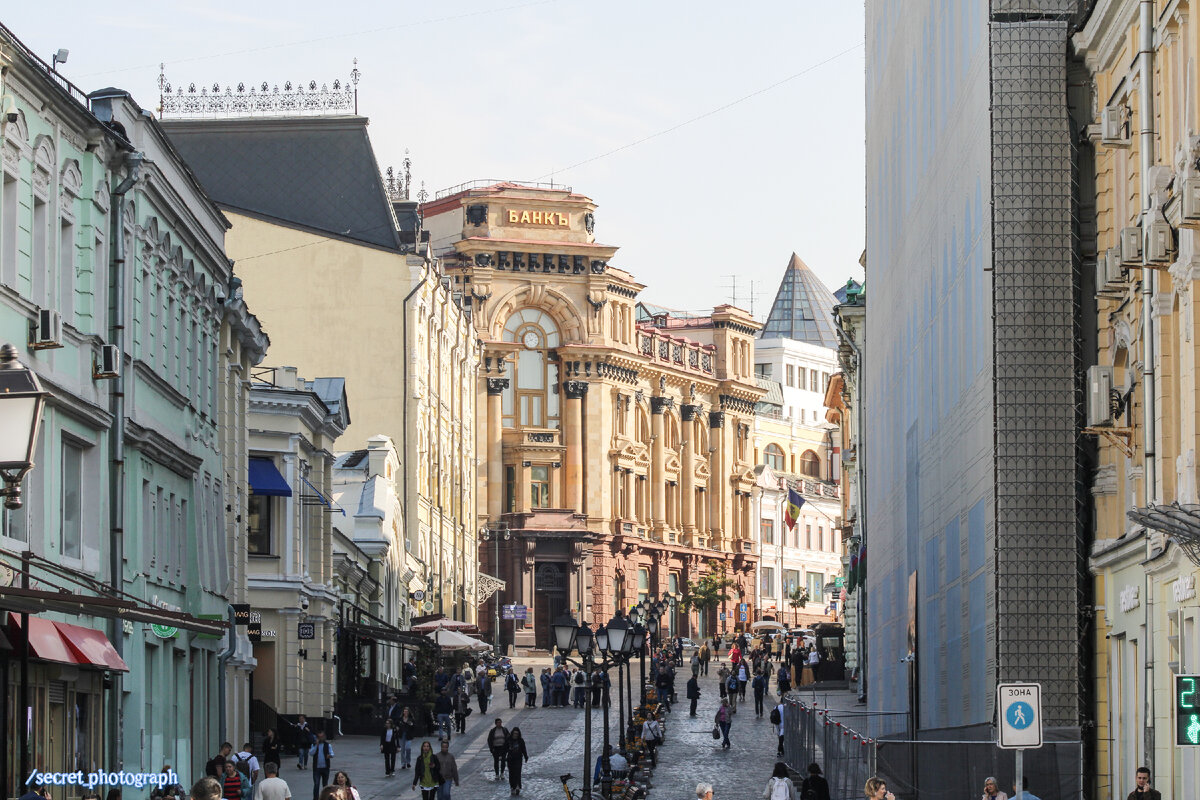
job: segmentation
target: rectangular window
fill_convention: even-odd
[[[673,596],[678,596],[679,592],[679,573],[675,572],[670,572],[668,576],[668,593]]]
[[[810,382],[809,389],[813,392],[818,392],[819,373],[815,370],[810,370],[809,374]]]
[[[774,520],[764,519],[760,522],[761,534],[761,538],[762,544],[767,545],[774,544]]]
[[[61,530],[60,551],[62,556],[77,559],[81,558],[82,532],[82,492],[83,470],[83,449],[65,441],[62,446],[61,493]]]
[[[258,555],[273,555],[272,521],[273,501],[272,496],[250,494],[248,504],[249,533],[247,553]]]
[[[822,372],[822,393],[828,390],[829,385],[831,378],[831,373]]]
[[[825,550],[824,539],[824,535],[823,526],[819,525],[818,528],[818,550]]]
[[[821,573],[808,572],[806,576],[807,587],[811,602],[821,602],[824,583],[824,575]]]
[[[806,384],[806,368],[799,366],[797,369],[797,379],[796,388],[804,389]]]
[[[789,595],[801,586],[801,579],[799,570],[788,569],[783,571],[783,588],[785,595]]]
[[[513,513],[515,510],[515,488],[516,484],[515,479],[515,468],[508,465],[505,469],[505,484],[504,507],[507,513]]]
[[[806,549],[811,550],[813,542],[812,535],[812,528],[811,524],[806,524],[805,529],[806,536],[805,545]]]
[[[773,365],[769,363],[757,363],[755,366],[755,376],[766,379],[770,379],[772,375],[772,369]]]
[[[789,387],[795,387],[795,366],[790,364],[786,366],[786,382]]]
[[[530,495],[532,508],[548,508],[551,504],[550,497],[549,466],[530,466]]]
[[[76,285],[76,258],[75,227],[71,220],[61,219],[60,224],[59,257],[60,261],[60,286],[58,306],[63,322],[72,325],[76,322],[74,314]]]
[[[650,582],[649,575],[649,570],[645,568],[639,568],[638,573],[638,600],[639,602],[648,598]]]
[[[772,598],[776,597],[775,590],[775,570],[771,567],[761,567],[762,577],[762,581],[761,592],[763,597]]]
[[[18,196],[19,181],[14,177],[4,173],[0,212],[0,283],[15,289],[17,272]]]
[[[45,200],[35,197],[33,209],[32,251],[31,266],[31,300],[39,306],[49,307],[46,286],[48,272],[48,205]]]

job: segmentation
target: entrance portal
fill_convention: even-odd
[[[552,624],[559,616],[569,612],[567,574],[561,562],[538,562],[535,569],[534,582],[534,625],[537,646],[543,647],[552,652],[554,647]]]

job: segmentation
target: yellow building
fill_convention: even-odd
[[[471,314],[483,351],[476,387],[479,523],[504,532],[495,546],[481,549],[482,568],[507,583],[493,603],[526,605],[529,619],[504,625],[503,641],[526,647],[548,647],[551,621],[566,610],[597,624],[648,595],[686,597],[687,585],[720,563],[737,582],[731,601],[702,620],[678,607],[664,622],[664,629],[684,633],[715,631],[722,611],[731,630],[735,602],[752,602],[755,578],[750,496],[754,480],[751,435],[755,402],[761,395],[753,376],[755,322],[745,311],[722,305],[703,315],[659,313],[638,318],[637,298],[644,286],[610,263],[618,248],[595,241],[595,203],[563,187],[480,183],[450,189],[422,207],[425,224]],[[480,609],[480,626],[495,626],[495,609]]]
[[[270,363],[292,365],[308,376],[343,375],[354,409],[354,419],[339,440],[343,447],[365,444],[371,436],[386,435],[398,444],[405,547],[421,566],[406,586],[405,601],[414,603],[413,614],[440,614],[474,622],[476,605],[475,484],[475,376],[479,359],[474,332],[419,232],[414,203],[392,200],[383,182],[367,134],[365,117],[341,116],[296,118],[168,119],[162,122],[172,140],[231,222],[226,248],[244,282],[245,293],[272,339]]]
[[[1147,766],[1163,796],[1188,797],[1200,782],[1200,751],[1175,746],[1174,676],[1200,671],[1195,585],[1200,534],[1195,467],[1198,427],[1196,359],[1200,338],[1193,310],[1195,281],[1200,276],[1196,229],[1200,227],[1200,177],[1196,132],[1200,127],[1193,55],[1200,46],[1200,30],[1187,2],[1099,0],[1072,43],[1091,75],[1095,117],[1087,133],[1094,148],[1094,175],[1083,176],[1084,192],[1094,180],[1095,215],[1085,208],[1084,225],[1094,222],[1098,246],[1094,276],[1098,359],[1088,372],[1087,429],[1099,446],[1092,485],[1096,539],[1093,551],[1095,630],[1096,797],[1124,797],[1132,790],[1136,767]]]

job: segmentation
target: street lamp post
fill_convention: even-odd
[[[485,542],[491,539],[494,543],[494,555],[493,570],[497,573],[493,577],[500,580],[500,541],[502,537],[506,541],[511,539],[512,533],[507,530],[506,523],[496,523],[496,528],[485,524],[480,531],[480,539]],[[500,612],[500,593],[498,589],[495,594],[494,607],[494,642],[497,658],[502,655]],[[515,644],[515,631],[514,633],[514,646]]]
[[[4,514],[21,507],[21,482],[34,465],[34,455],[47,393],[43,390],[35,373],[18,360],[15,346],[5,343],[0,349],[0,478],[3,482],[0,494],[4,499]],[[29,695],[28,666],[30,652],[28,611],[21,613],[21,650],[20,673],[21,709],[19,729],[20,775],[30,775],[30,728],[32,717]],[[29,588],[28,551],[22,554],[22,588]]]

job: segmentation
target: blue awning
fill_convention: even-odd
[[[249,461],[249,484],[252,493],[257,495],[291,497],[292,490],[271,459],[251,457]]]
[[[301,502],[305,505],[318,505],[323,506],[323,510],[330,512],[339,512],[345,517],[345,510],[335,504],[310,482],[306,478],[301,477],[302,482],[307,486],[310,493],[302,493],[301,498]]]

